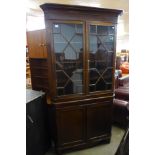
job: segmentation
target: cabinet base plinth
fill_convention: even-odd
[[[64,153],[68,153],[74,151],[76,151],[89,148],[94,147],[98,145],[106,144],[110,143],[111,139],[111,137],[109,137],[105,139],[102,139],[87,143],[75,145],[74,146],[62,147],[55,147],[55,151],[57,155],[63,155]]]

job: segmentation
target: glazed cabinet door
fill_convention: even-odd
[[[110,137],[111,133],[111,129],[112,115],[112,101],[104,101],[101,103],[97,103],[91,104],[87,106],[87,140],[90,141],[94,141],[98,139],[106,138]]]
[[[114,59],[115,43],[115,26],[109,23],[97,23],[94,22],[87,24],[88,32],[88,88],[88,92],[103,91],[112,90],[113,88]]]
[[[77,94],[83,94],[84,90],[84,70],[83,72],[84,65],[83,60],[84,62],[84,42],[83,44],[84,36],[83,38],[84,32],[84,27],[82,22],[52,22],[52,38],[51,38],[53,42],[54,60],[56,75],[56,93],[55,91],[56,96],[70,95]]]

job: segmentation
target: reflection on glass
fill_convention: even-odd
[[[97,50],[97,37],[92,35],[91,36],[89,39],[89,45],[90,51],[91,53],[95,53]]]
[[[72,36],[73,38],[76,31],[75,30],[75,25],[73,24],[61,24],[61,33],[66,39],[66,40],[70,41],[72,38]]]
[[[99,79],[98,83],[96,85],[96,89],[99,91],[108,89],[106,87],[106,84],[104,80],[103,79]]]
[[[55,53],[62,53],[63,49],[67,46],[67,42],[63,37],[61,34],[54,34],[54,40],[55,44],[54,45],[54,49]]]
[[[105,36],[98,36],[98,38],[99,38],[101,42],[113,42],[114,41],[114,37],[112,36],[107,36],[103,35]]]
[[[112,67],[113,65],[114,53],[112,52],[108,52],[107,59],[107,67]]]
[[[115,31],[115,27],[113,26],[109,26],[108,29],[109,35],[114,35]]]
[[[83,43],[82,45],[83,41],[83,36],[81,35],[77,35],[72,39],[71,44],[71,45],[74,50],[75,52],[76,50],[76,59],[79,59],[81,53],[82,55],[83,53],[82,54],[83,50]]]
[[[65,49],[64,54],[65,52],[65,59],[68,60],[77,60],[77,54],[71,46],[69,46]]]
[[[82,34],[83,32],[83,27],[82,26],[84,25],[80,24],[76,24],[75,27],[76,25],[75,29],[76,27],[76,33]]]
[[[90,75],[92,78],[90,80],[90,84],[92,85],[96,85],[97,81],[100,76],[100,75],[97,69],[93,68],[95,69],[90,69]]]
[[[108,27],[106,26],[97,26],[97,34],[100,35],[108,35]]]
[[[60,33],[60,24],[54,24],[53,27],[53,33]]]
[[[94,25],[90,25],[89,30],[89,91],[91,92],[96,91],[107,90],[112,89],[112,77],[113,63],[114,39],[114,26],[108,26]]]
[[[104,74],[104,79],[106,83],[110,83],[112,80],[112,74],[113,76],[112,71],[112,66],[111,68],[109,67],[108,67]]]
[[[96,33],[96,25],[90,25],[90,31],[88,32],[92,33]]]
[[[56,61],[56,70],[57,82],[56,80],[57,86],[57,95],[66,95],[70,94],[83,93],[83,25],[81,24],[53,24],[53,31],[54,49]]]

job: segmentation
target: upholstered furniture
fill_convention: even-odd
[[[115,90],[115,98],[127,101],[129,101],[129,75],[125,75],[127,76],[119,77],[116,79],[116,82],[115,87],[116,85]]]
[[[120,69],[121,69],[123,74],[129,74],[129,63],[128,62],[124,62],[120,65]]]
[[[120,53],[118,54],[117,52],[116,61],[116,68],[117,70],[121,70],[122,72],[122,74],[129,74],[129,54],[127,53]]]
[[[115,75],[115,97],[113,103],[113,122],[118,124],[124,127],[128,126],[129,110],[128,112],[129,102],[129,75],[125,76],[122,77],[122,71],[120,70],[116,70]]]
[[[127,101],[122,100],[118,99],[114,99],[113,104],[113,121],[114,123],[123,127],[127,127],[128,125],[129,114],[128,110],[129,102]]]

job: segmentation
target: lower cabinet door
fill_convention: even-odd
[[[66,147],[66,148],[83,143],[85,140],[85,120],[85,107],[81,106],[77,106],[73,107],[69,107],[57,110],[57,116],[58,134],[58,143],[59,147]]]
[[[99,103],[91,104],[87,106],[87,140],[90,141],[100,140],[104,139],[103,140],[108,137],[110,137],[111,133],[111,129],[112,115],[112,101],[104,101],[103,103]]]

